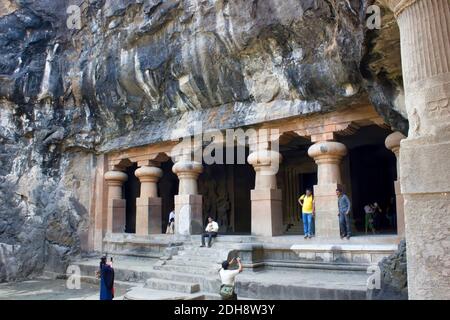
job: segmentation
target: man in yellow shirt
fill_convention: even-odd
[[[306,194],[303,195],[299,198],[299,202],[302,207],[302,217],[304,228],[304,237],[305,239],[313,237],[312,236],[312,219],[315,213],[315,210],[314,201],[311,189],[306,189]]]

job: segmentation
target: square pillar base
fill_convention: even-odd
[[[253,235],[262,236],[275,236],[283,234],[282,208],[282,191],[279,189],[259,189],[257,190],[251,190],[251,230]]]
[[[339,212],[338,205],[338,197],[336,194],[336,189],[339,184],[314,185],[315,214],[315,236],[322,238],[328,238],[335,239],[340,238],[340,232],[338,212]]]
[[[202,234],[204,227],[203,228],[202,202],[202,195],[175,195],[175,233],[179,235],[183,235]]]
[[[126,199],[111,199],[108,204],[108,212],[107,231],[113,233],[122,233],[125,231],[126,219]]]
[[[162,199],[157,197],[153,198],[136,198],[136,235],[162,234],[162,220],[161,214],[162,206]]]

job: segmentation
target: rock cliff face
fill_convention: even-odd
[[[96,153],[158,141],[171,136],[170,128],[177,125],[180,129],[189,130],[187,123],[194,119],[221,128],[252,124],[275,113],[285,116],[332,110],[340,107],[365,103],[369,98],[393,127],[405,131],[407,127],[401,107],[401,70],[391,62],[398,60],[398,37],[388,29],[369,31],[366,27],[366,9],[373,1],[359,0],[94,0],[87,1],[51,0],[0,0],[0,281],[14,280],[42,271],[45,266],[62,270],[69,257],[79,254],[86,241],[89,218],[91,183]]]

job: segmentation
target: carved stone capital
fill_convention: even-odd
[[[104,174],[104,178],[110,186],[114,185],[121,186],[126,180],[127,182],[128,176],[124,172],[118,171],[109,171]]]
[[[393,12],[396,17],[400,16],[403,12],[406,9],[412,5],[416,2],[417,2],[422,0],[379,0],[379,2],[385,5]]]
[[[137,176],[142,184],[143,181],[144,182],[156,182],[162,177],[163,171],[159,168],[151,166],[143,166],[139,168],[135,171],[136,178]]]
[[[390,150],[398,157],[399,153],[400,145],[401,140],[405,139],[406,137],[401,133],[397,131],[391,134],[386,138],[385,143],[386,148]]]
[[[334,161],[339,162],[347,153],[347,149],[345,145],[341,143],[332,141],[322,141],[314,144],[308,150],[308,155],[313,158],[317,162],[330,161]]]

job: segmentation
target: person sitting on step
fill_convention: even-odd
[[[217,233],[219,229],[219,227],[212,217],[208,217],[208,224],[205,229],[205,231],[202,235],[202,243],[201,247],[204,247],[205,245],[205,238],[208,237],[208,247],[211,247],[212,238],[213,238],[217,237]]]

